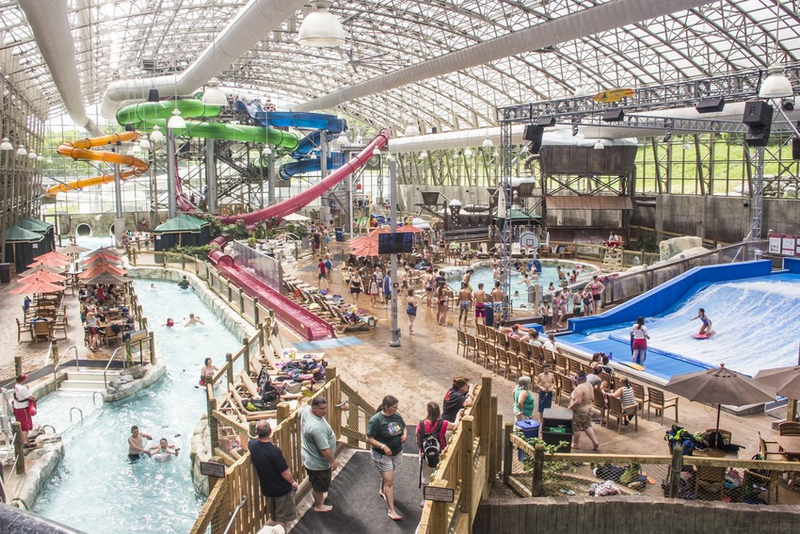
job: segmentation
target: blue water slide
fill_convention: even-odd
[[[284,180],[289,180],[293,175],[319,171],[321,167],[321,159],[304,159],[299,161],[289,163],[282,165],[279,171],[280,178]],[[327,164],[328,170],[334,170],[344,165],[345,161],[345,157],[344,153],[338,152],[333,152],[329,154]]]
[[[279,112],[275,111],[271,112],[259,111],[253,117],[256,121],[263,125],[269,125],[275,127],[292,127],[300,129],[326,130],[337,135],[346,129],[346,121],[334,115],[305,112]]]
[[[240,99],[235,101],[235,109],[241,111],[246,111],[250,117],[255,118],[256,114],[265,112],[262,105],[259,100],[254,100],[246,101]]]
[[[296,159],[301,159],[308,156],[309,154],[320,146],[321,130],[318,130],[301,139],[297,147],[290,155]],[[335,137],[333,133],[328,132],[326,135],[326,142],[331,143]]]

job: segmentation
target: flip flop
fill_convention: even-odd
[[[402,516],[392,517],[392,515],[391,514],[387,514],[390,519],[397,522],[402,520]]]

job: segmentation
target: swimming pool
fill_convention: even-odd
[[[696,285],[693,290],[663,313],[646,319],[649,336],[646,372],[663,378],[716,366],[724,362],[728,368],[753,376],[761,369],[795,365],[798,357],[796,330],[800,320],[800,275],[786,273],[743,280]],[[590,352],[614,350],[616,361],[630,361],[628,334],[632,321],[595,330],[588,330],[558,338],[564,342]],[[701,306],[712,321],[715,335],[708,339],[698,340],[691,337],[701,327],[699,319],[692,321]]]
[[[576,262],[546,260],[541,260],[542,270],[538,281],[546,294],[550,283],[559,288],[559,280],[556,267],[561,266],[568,278],[571,271],[581,265],[584,269],[579,273],[578,282],[588,282],[592,273],[596,270],[594,266]],[[470,284],[475,291],[480,283],[484,283],[484,291],[490,292],[494,285],[493,271],[490,264],[482,264],[474,268]],[[460,290],[460,286],[463,275],[467,267],[448,270],[446,274],[448,285],[456,292]],[[513,296],[517,290],[523,296],[527,288],[523,281],[523,276],[517,271],[511,271],[511,291]],[[527,264],[528,259],[522,259],[523,264]]]
[[[185,533],[190,530],[204,502],[204,497],[196,493],[190,477],[189,440],[205,408],[205,394],[196,387],[204,357],[212,357],[217,366],[225,362],[225,353],[237,351],[241,343],[213,314],[192,291],[180,291],[175,283],[135,280],[134,287],[151,325],[163,325],[168,317],[180,320],[192,312],[203,319],[205,326],[185,327],[181,324],[173,328],[154,326],[158,355],[167,365],[168,373],[159,383],[127,400],[100,408],[93,408],[91,395],[65,391],[46,396],[40,403],[36,423],[52,424],[63,437],[65,453],[61,463],[38,497],[33,508],[34,512],[88,533],[131,532]],[[127,439],[134,424],[157,440],[163,436],[181,445],[181,455],[167,463],[159,463],[145,458],[132,465],[127,458]],[[74,405],[83,409],[84,421],[79,424],[77,412],[72,412],[77,421],[69,425],[69,411]],[[155,284],[157,292],[149,291],[150,283]]]

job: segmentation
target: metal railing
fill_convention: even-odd
[[[74,357],[76,364],[76,370],[80,370],[80,366],[79,361],[77,348],[74,344],[66,349],[64,353],[58,361],[54,367],[53,372],[53,379],[54,387],[57,391],[58,387],[57,373],[62,363],[72,349],[74,352]]]
[[[71,407],[69,413],[70,421],[72,424],[73,420],[73,412],[77,410],[80,416],[80,422],[83,422],[83,415],[82,410],[78,407]]]
[[[231,515],[230,519],[225,529],[223,534],[228,534],[238,514],[248,501],[247,495],[242,495],[242,500],[236,507]]]
[[[108,386],[107,373],[112,363],[116,358],[117,354],[120,350],[124,350],[126,348],[123,346],[119,346],[121,347],[116,348],[109,359],[104,369],[103,375],[104,383],[104,390],[107,390]],[[125,369],[128,361],[123,360],[123,365]],[[122,353],[127,355],[125,352]]]

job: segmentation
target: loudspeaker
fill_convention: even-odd
[[[148,97],[148,102],[158,102],[160,98],[158,89],[153,88],[149,90]]]
[[[792,159],[796,161],[800,159],[800,139],[796,138],[795,137],[792,141]]]
[[[531,142],[530,147],[530,151],[532,154],[536,154],[540,152],[544,130],[543,126],[539,126],[532,124],[526,126],[523,137],[526,140]]]
[[[721,96],[719,97],[708,98],[700,101],[695,107],[698,113],[706,113],[719,112],[723,111],[725,104],[724,97]]]
[[[745,135],[745,140],[750,147],[763,147],[767,145],[771,131],[771,127],[750,127]]]
[[[762,101],[752,101],[750,102],[746,102],[742,122],[746,125],[753,127],[771,128],[773,112],[773,107],[766,102]]]
[[[606,122],[618,122],[624,120],[624,112],[622,108],[613,108],[605,111],[602,116],[602,120]]]
[[[535,126],[548,127],[553,127],[556,123],[556,118],[552,115],[544,115],[536,118],[533,123]]]

